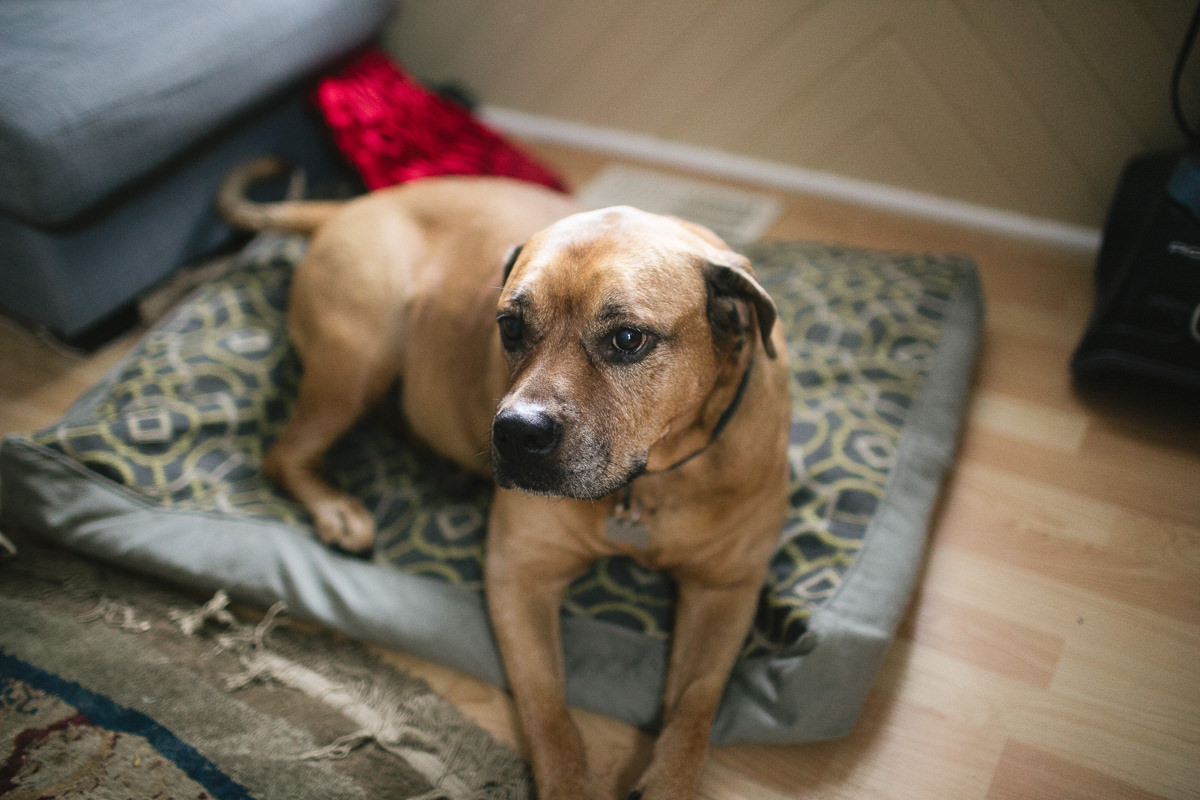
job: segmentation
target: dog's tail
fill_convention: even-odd
[[[235,168],[225,180],[218,191],[217,206],[222,217],[233,226],[253,230],[286,230],[310,234],[336,213],[344,204],[334,201],[310,201],[288,200],[271,203],[262,203],[251,200],[246,196],[246,190],[254,182],[280,174],[286,169],[282,160],[272,157],[264,157],[247,162]]]

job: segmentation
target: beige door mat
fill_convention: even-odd
[[[589,208],[601,208],[614,205],[631,205],[650,212],[674,215],[706,226],[731,243],[746,243],[758,240],[781,212],[780,200],[768,195],[736,189],[713,183],[681,178],[657,171],[620,165],[608,166],[580,189],[576,196]]]

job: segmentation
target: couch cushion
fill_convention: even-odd
[[[207,0],[203,3],[147,3],[134,0],[93,0],[84,6],[73,0],[0,3],[0,211],[40,224],[64,223],[193,145],[251,104],[277,91],[370,37],[382,24],[393,5],[392,0]]]

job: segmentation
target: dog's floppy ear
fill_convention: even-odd
[[[711,308],[715,299],[726,298],[740,299],[749,303],[753,306],[765,352],[772,360],[777,354],[770,335],[778,316],[776,306],[767,292],[758,282],[754,276],[748,259],[731,251],[723,251],[719,260],[712,260],[705,266],[705,277],[708,288]],[[714,326],[719,321],[714,319]]]
[[[765,352],[772,359],[776,357],[776,351],[770,336],[777,317],[777,310],[773,301],[754,276],[749,260],[743,256],[731,250],[724,240],[705,226],[677,217],[669,217],[713,247],[705,269],[705,278],[708,286],[710,301],[710,319],[714,327],[725,326],[727,322],[714,315],[712,299],[735,298],[750,302],[754,307]]]
[[[505,255],[503,262],[502,279],[502,284],[507,282],[509,276],[522,250],[523,245],[516,245],[509,248]]]

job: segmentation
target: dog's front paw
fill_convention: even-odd
[[[316,528],[321,540],[328,545],[356,554],[368,552],[372,547],[375,536],[375,523],[373,518],[363,505],[351,497],[344,496],[324,499],[311,508]]]

